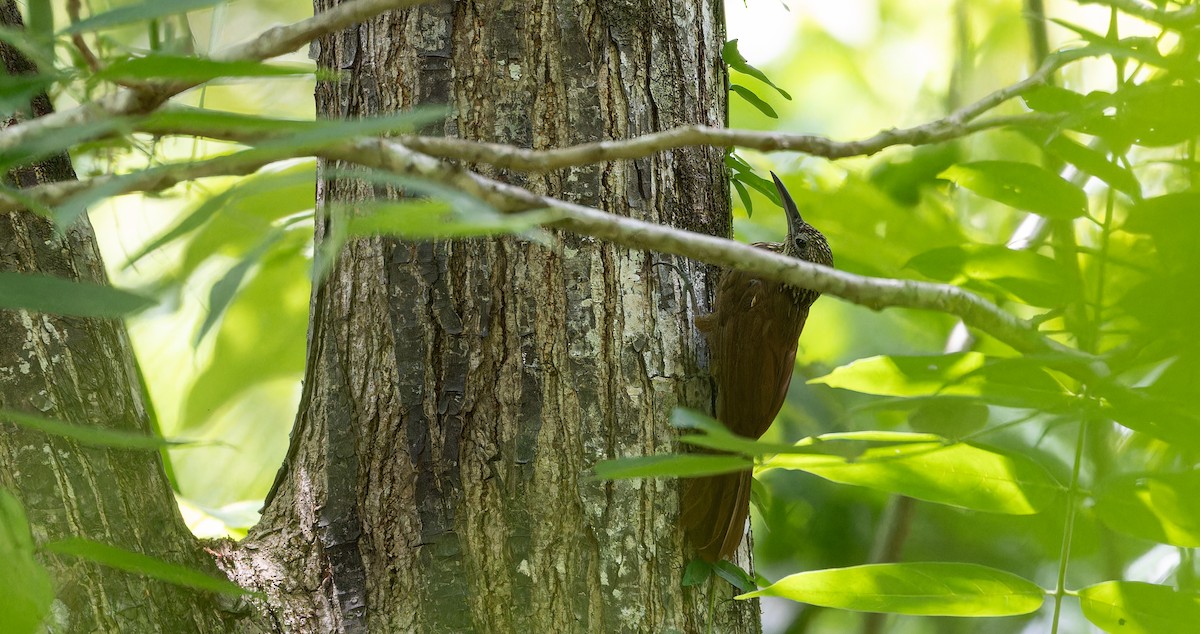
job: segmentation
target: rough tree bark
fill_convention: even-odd
[[[687,556],[677,526],[677,483],[670,481],[601,482],[587,478],[588,468],[605,458],[667,451],[676,445],[667,417],[675,405],[711,408],[711,388],[683,277],[704,302],[711,272],[690,262],[556,234],[547,241],[517,237],[431,243],[372,238],[349,243],[313,299],[308,374],[290,457],[258,528],[224,560],[235,579],[266,591],[288,630],[452,632],[703,631],[712,603],[717,632],[757,631],[757,604],[731,601],[732,587],[719,581],[712,595],[679,587]],[[508,1],[441,2],[377,19],[314,45],[319,65],[338,74],[317,87],[318,112],[325,117],[367,117],[429,104],[447,104],[451,113],[438,133],[542,149],[639,134],[688,123],[723,126],[726,111],[721,4],[593,1],[526,4]],[[720,149],[688,149],[641,160],[566,170],[535,178],[481,168],[491,176],[610,211],[721,235],[729,232],[728,187]],[[317,195],[322,209],[388,194],[380,186],[345,178],[323,178]],[[300,573],[281,586],[274,576],[280,561]],[[325,211],[317,229],[320,242],[336,217]]]

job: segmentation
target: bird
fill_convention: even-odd
[[[784,401],[791,379],[800,335],[819,292],[759,278],[745,272],[726,270],[718,285],[710,313],[695,318],[696,327],[707,339],[710,355],[710,370],[716,389],[715,415],[731,432],[756,440],[768,430]],[[748,470],[685,480],[681,502],[681,524],[689,541],[703,559],[713,563],[732,556],[742,539],[749,510],[752,473]],[[787,219],[788,233],[784,243],[757,242],[753,246],[825,266],[833,266],[832,252],[824,235],[802,219],[798,207],[777,174],[771,173]]]

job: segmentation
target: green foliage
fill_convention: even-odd
[[[46,543],[42,546],[43,550],[49,553],[80,558],[123,571],[146,576],[173,584],[210,592],[235,596],[249,594],[246,590],[225,579],[212,576],[190,568],[124,549],[82,538],[69,538]]]
[[[0,611],[0,631],[13,634],[31,634],[42,631],[42,622],[49,613],[54,597],[54,589],[48,572],[35,558],[35,550],[30,527],[20,502],[8,491],[0,489],[0,561],[5,562],[0,568],[0,591],[4,596],[4,609]]]
[[[145,310],[156,303],[154,299],[130,292],[105,286],[63,279],[44,275],[0,272],[0,309],[21,309],[65,315],[93,317],[117,317]]]
[[[185,441],[170,440],[154,436],[104,428],[90,425],[79,425],[8,410],[0,409],[0,421],[12,423],[22,427],[69,439],[88,446],[128,449],[158,450],[168,446],[190,444]]]
[[[1193,592],[1183,592],[1167,586],[1140,582],[1110,581],[1083,588],[1079,593],[1083,611],[1087,619],[1107,632],[1126,634],[1187,634],[1195,630],[1196,623],[1200,621],[1200,595]]]
[[[1036,611],[1043,604],[1044,592],[1039,586],[1010,573],[973,564],[953,563],[899,563],[866,565],[793,574],[767,587],[738,597],[778,596],[815,605],[859,611],[922,615],[963,616],[975,617],[1018,615]]]

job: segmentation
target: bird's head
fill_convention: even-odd
[[[833,266],[832,252],[824,235],[814,227],[803,220],[795,202],[779,178],[772,172],[771,174],[780,197],[788,223],[788,234],[782,246],[782,252],[788,256],[827,266]]]

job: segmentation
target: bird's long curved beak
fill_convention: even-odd
[[[775,173],[771,172],[773,180],[781,199],[788,225],[788,236],[795,235],[804,223],[797,206],[787,189]]]

